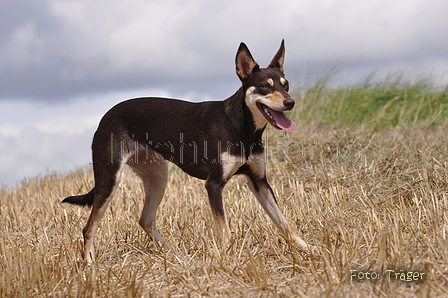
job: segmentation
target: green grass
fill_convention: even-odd
[[[422,79],[414,83],[406,82],[400,75],[392,76],[380,82],[373,82],[373,74],[363,82],[351,86],[338,88],[328,88],[328,78],[318,81],[315,85],[304,92],[294,94],[298,101],[298,106],[293,117],[307,123],[312,122],[321,125],[337,125],[341,127],[350,127],[354,128],[365,127],[373,127],[380,131],[399,126],[403,127],[423,124],[433,127],[445,122],[448,117],[448,86],[437,86],[431,82],[431,79]]]

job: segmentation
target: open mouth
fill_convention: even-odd
[[[262,114],[271,125],[278,129],[284,130],[285,131],[290,132],[296,128],[296,123],[291,120],[285,116],[283,112],[277,111],[274,110],[259,102],[256,103],[258,108]]]

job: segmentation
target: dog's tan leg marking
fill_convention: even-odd
[[[243,154],[239,155],[232,155],[227,152],[223,152],[221,155],[221,159],[222,169],[223,174],[222,174],[224,181],[228,181],[235,173],[246,161],[246,159]],[[230,243],[231,237],[231,232],[225,214],[221,215],[217,213],[213,212],[214,218],[217,226],[218,232],[222,246],[225,247]]]
[[[286,219],[281,212],[274,198],[272,191],[268,185],[261,184],[259,189],[256,191],[254,184],[250,178],[248,178],[248,184],[251,191],[252,191],[263,208],[279,229],[285,238],[290,237],[298,244],[301,249],[308,251],[309,247],[307,243],[301,239],[288,223]]]
[[[230,244],[231,236],[231,232],[226,217],[223,218],[213,213],[215,221],[217,226],[218,234],[222,247],[225,248]]]
[[[164,240],[159,233],[156,226],[156,215],[157,209],[163,198],[168,179],[168,166],[167,161],[164,160],[162,156],[152,151],[151,154],[154,158],[150,159],[152,162],[147,164],[143,163],[129,165],[139,175],[143,183],[145,194],[145,199],[143,208],[139,222],[140,225],[151,238],[158,244],[165,247],[166,245]]]
[[[287,238],[289,237],[297,243],[302,250],[309,251],[310,247],[305,241],[301,239],[290,225],[279,208],[271,188],[266,179],[265,172],[265,164],[260,157],[260,162],[256,163],[248,161],[248,164],[252,172],[252,176],[247,176],[248,184],[249,188],[265,211],[281,232],[283,237]]]
[[[114,183],[106,187],[100,186],[95,185],[94,196],[95,196],[90,215],[88,220],[83,230],[84,244],[84,258],[87,264],[92,264],[95,256],[94,245],[94,241],[99,222],[103,216],[110,202],[113,197],[117,187],[121,179],[122,170],[129,157],[130,156],[126,156],[122,161],[119,167],[115,173],[115,178],[112,183]],[[102,197],[105,190],[109,192],[106,197]]]
[[[94,246],[94,242],[96,231],[98,227],[99,222],[103,216],[108,206],[110,201],[113,196],[113,191],[112,194],[108,197],[106,201],[103,205],[99,207],[94,203],[92,207],[92,210],[86,225],[83,230],[84,242],[84,258],[88,265],[91,265],[95,257]]]
[[[221,155],[221,160],[223,175],[223,180],[228,181],[242,165],[246,162],[246,158],[244,156],[232,155],[231,155],[227,152],[223,152]]]
[[[205,187],[207,191],[212,212],[217,228],[218,236],[223,247],[225,247],[230,243],[231,235],[230,229],[228,223],[223,205],[222,198],[222,192],[225,182],[219,182],[212,180],[206,180]]]

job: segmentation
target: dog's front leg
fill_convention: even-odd
[[[272,189],[268,183],[265,176],[260,177],[256,178],[254,173],[250,174],[252,175],[247,176],[248,180],[248,185],[250,189],[256,197],[259,202],[263,208],[279,229],[283,235],[286,239],[290,238],[296,242],[302,250],[309,251],[311,247],[303,240],[301,239],[287,221],[280,210],[277,203]],[[312,248],[313,252],[317,254],[317,249]]]
[[[205,184],[206,189],[208,194],[210,204],[212,211],[217,227],[218,233],[221,243],[223,247],[227,246],[230,243],[231,235],[230,229],[226,217],[222,199],[222,193],[225,182],[211,180],[207,180]]]

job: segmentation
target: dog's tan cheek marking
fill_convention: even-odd
[[[254,95],[254,91],[257,89],[254,87],[249,87],[246,92],[246,94],[245,101],[252,114],[254,121],[256,129],[260,129],[266,125],[267,121],[263,115],[261,113],[256,105],[256,101],[259,100],[262,102],[264,101],[265,97],[255,94]]]
[[[245,100],[247,105],[249,106],[255,104],[256,97],[254,93],[254,92],[256,88],[254,87],[249,87],[246,91],[246,95]]]

